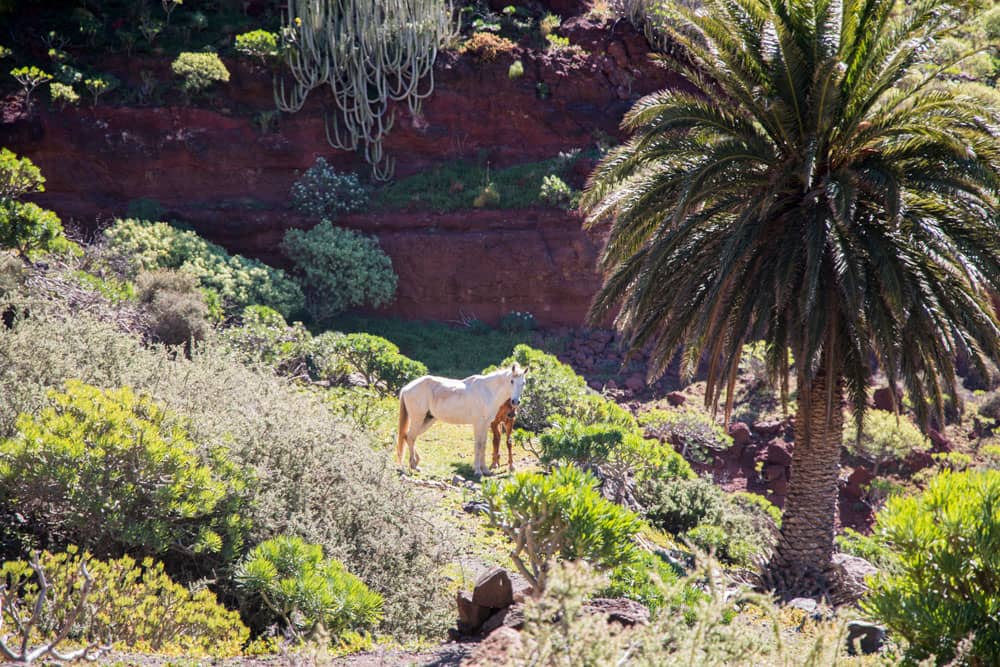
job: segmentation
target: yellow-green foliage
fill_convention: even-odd
[[[172,548],[220,554],[226,560],[238,552],[248,526],[235,509],[236,498],[245,485],[242,475],[220,450],[200,452],[180,421],[146,396],[136,394],[127,387],[107,391],[70,379],[62,392],[49,391],[48,404],[38,415],[23,414],[16,420],[17,435],[0,444],[0,482],[8,508],[30,518],[33,525],[44,531],[48,540],[74,542],[101,554],[127,549],[158,555]]]
[[[517,47],[514,43],[507,39],[493,34],[489,32],[475,32],[460,48],[460,52],[474,54],[480,59],[486,61],[493,61],[502,56],[511,52]]]
[[[229,72],[217,54],[211,53],[202,53],[184,52],[179,55],[171,65],[172,71],[183,79],[181,86],[186,93],[199,93],[217,82],[228,82],[230,77]]]
[[[208,242],[193,232],[178,229],[166,223],[128,219],[118,220],[103,233],[111,249],[126,260],[133,275],[161,268],[179,269],[197,277],[202,287],[218,293],[228,314],[237,316],[246,306],[258,304],[270,306],[286,317],[302,309],[304,299],[301,290],[283,271],[269,267],[258,261],[237,255],[232,256],[220,246]]]
[[[962,653],[961,663],[972,665],[1000,665],[1000,631],[996,623],[1000,585],[1000,473],[988,470],[975,472],[944,472],[933,478],[925,491],[915,496],[892,496],[877,517],[874,536],[879,545],[887,549],[888,565],[873,582],[871,592],[863,601],[863,608],[910,643],[910,656],[919,660],[934,655],[941,665]]]
[[[172,581],[160,563],[147,558],[140,565],[128,555],[114,560],[102,561],[80,555],[74,546],[63,553],[41,553],[40,562],[49,585],[48,602],[40,628],[43,639],[47,637],[76,606],[83,580],[80,571],[81,558],[85,558],[93,583],[84,612],[74,627],[73,638],[133,650],[171,655],[229,657],[239,655],[250,634],[237,612],[228,610],[217,602],[216,595],[206,588],[191,590]],[[0,580],[22,590],[25,609],[31,609],[38,592],[31,568],[26,561],[7,561],[0,569]],[[4,625],[8,628],[10,619],[4,618]]]
[[[725,450],[732,446],[732,439],[720,425],[706,411],[691,407],[684,407],[670,410],[656,409],[645,412],[638,417],[639,424],[654,432],[679,447],[685,456],[697,460],[707,460],[712,452]]]
[[[929,441],[907,417],[880,410],[869,410],[865,412],[859,441],[856,423],[852,420],[845,420],[844,429],[844,444],[852,455],[858,456],[872,462],[875,472],[882,465],[892,460],[905,458],[911,451],[926,450],[930,445]]]
[[[584,559],[600,567],[614,567],[635,561],[637,553],[633,538],[640,526],[639,518],[629,511],[604,499],[596,489],[597,479],[573,465],[558,466],[548,475],[537,473],[519,473],[505,482],[489,480],[483,486],[483,494],[489,505],[490,522],[499,528],[515,544],[511,556],[520,571],[540,590],[545,587],[547,573],[557,557],[569,560]]]
[[[279,53],[279,39],[277,34],[261,29],[235,35],[235,50],[250,57],[259,58],[263,63],[269,58],[277,57]]]
[[[236,568],[235,579],[240,590],[274,620],[296,632],[309,631],[319,622],[335,639],[343,633],[373,628],[381,618],[383,601],[381,596],[371,590],[338,560],[324,558],[322,546],[308,543],[297,537],[280,536],[258,545]]]

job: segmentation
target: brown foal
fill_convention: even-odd
[[[509,398],[500,408],[491,424],[491,428],[493,439],[493,453],[492,462],[490,466],[491,469],[499,466],[500,432],[501,427],[505,431],[508,456],[508,470],[513,473],[512,449],[511,436],[516,415],[516,408]]]

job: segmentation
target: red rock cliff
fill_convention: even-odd
[[[174,217],[191,223],[199,232],[233,250],[281,264],[276,246],[285,228],[307,224],[286,211],[290,183],[321,154],[341,168],[365,169],[355,155],[331,150],[325,139],[322,95],[316,93],[301,113],[282,116],[276,128],[260,129],[261,112],[273,110],[271,77],[236,61],[229,63],[232,77],[224,96],[209,107],[92,107],[56,112],[41,107],[29,118],[8,109],[0,126],[0,143],[34,160],[47,178],[47,192],[37,200],[67,218],[91,224],[95,218],[123,215],[130,200],[142,197],[156,198]],[[649,63],[647,43],[623,22],[597,24],[578,16],[563,24],[572,41],[588,51],[587,56],[518,51],[490,63],[452,53],[441,54],[435,71],[436,89],[417,118],[401,112],[385,147],[397,160],[397,175],[404,176],[444,161],[484,158],[497,167],[551,157],[562,151],[594,144],[597,135],[615,135],[623,113],[638,96],[672,83],[665,72]],[[400,275],[399,298],[384,312],[412,318],[454,319],[474,316],[491,322],[510,310],[529,310],[546,325],[581,323],[599,281],[594,269],[601,239],[582,230],[579,216],[551,209],[522,211],[396,212],[349,216],[338,224],[377,234]],[[161,81],[169,80],[168,63],[136,59],[109,64],[128,85],[138,85],[141,70],[154,71]],[[506,72],[513,59],[523,60],[525,76],[512,81]]]

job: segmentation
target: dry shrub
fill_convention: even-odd
[[[167,409],[187,417],[191,439],[207,449],[220,444],[230,449],[233,462],[254,474],[257,481],[248,489],[244,514],[254,522],[253,543],[282,534],[293,534],[323,546],[328,557],[340,560],[386,599],[383,629],[399,636],[439,632],[447,622],[449,609],[438,567],[447,561],[452,541],[432,515],[431,502],[400,481],[386,453],[373,451],[368,437],[325,408],[320,395],[299,390],[290,381],[245,367],[218,347],[208,345],[195,349],[190,359],[176,358],[163,349],[148,349],[110,325],[82,316],[71,319],[38,316],[20,322],[15,329],[0,331],[0,435],[10,435],[16,414],[37,411],[44,401],[44,391],[74,377],[103,388],[127,385],[150,394]]]
[[[207,321],[208,312],[196,278],[183,272],[165,269],[140,274],[136,280],[139,302],[144,305],[150,317],[150,334],[154,340],[169,345],[184,345],[190,348],[191,343],[203,341],[211,330]]]
[[[476,55],[480,60],[487,61],[495,61],[499,56],[510,53],[516,48],[516,44],[507,39],[488,32],[476,32],[461,46],[460,51],[463,53],[471,53]]]

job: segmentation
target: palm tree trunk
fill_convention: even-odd
[[[789,483],[789,490],[784,509],[780,536],[770,567],[772,576],[776,575],[785,585],[777,585],[784,596],[815,595],[828,586],[827,577],[834,549],[834,528],[838,495],[838,476],[843,424],[843,381],[836,373],[832,384],[823,363],[804,393],[800,392],[795,428],[796,437]]]

